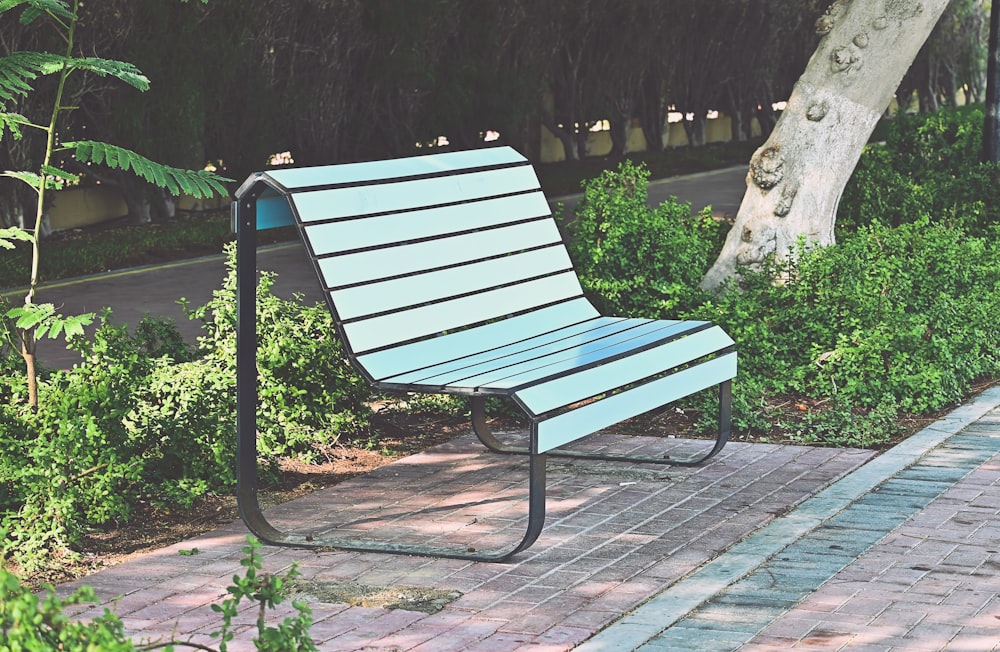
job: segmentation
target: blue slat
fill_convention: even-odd
[[[396,159],[304,168],[294,168],[268,171],[266,174],[288,190],[342,183],[360,183],[400,177],[451,172],[468,168],[525,162],[525,158],[510,147],[498,147]]]
[[[533,414],[540,415],[561,407],[616,389],[679,366],[730,346],[734,343],[719,327],[713,327],[648,350],[611,362],[515,391],[520,400]],[[568,372],[579,366],[579,361],[567,360],[561,363],[520,375],[524,382],[532,383],[553,373]],[[489,387],[518,385],[518,377],[512,377],[499,382],[489,383]]]
[[[583,323],[603,319],[586,299],[580,298],[471,329],[360,356],[356,360],[376,380],[394,381],[394,377],[411,371],[477,354],[489,349],[510,345]]]
[[[596,334],[587,333],[575,338],[575,342],[558,342],[538,350],[527,351],[499,360],[486,362],[455,374],[441,375],[423,380],[421,384],[440,385],[450,388],[476,388],[507,389],[523,385],[527,378],[551,376],[563,369],[572,369],[610,358],[665,339],[692,328],[695,324],[685,322],[648,320],[631,328]]]
[[[418,338],[527,310],[542,305],[582,295],[582,291],[575,273],[569,272],[562,274],[440,303],[345,324],[343,328],[354,352],[361,352]]]
[[[542,421],[538,425],[538,452],[541,453],[559,447],[644,412],[708,388],[735,377],[737,369],[736,353],[733,352],[697,366],[651,382]]]
[[[515,283],[532,278],[565,271],[573,266],[564,247],[556,246],[436,271],[333,291],[332,296],[340,318],[346,320],[377,313],[395,310],[482,290],[486,286],[497,286]]]
[[[392,247],[335,256],[319,259],[319,266],[326,288],[369,282],[387,277],[415,273],[434,268],[460,264],[472,260],[516,252],[531,247],[560,243],[561,238],[553,219],[548,219],[397,247]],[[491,285],[488,279],[483,278],[483,287]]]
[[[485,363],[491,363],[498,368],[513,359],[526,355],[540,355],[545,351],[557,347],[561,349],[577,346],[586,342],[630,329],[650,321],[645,319],[630,319],[614,317],[600,317],[506,345],[494,348],[485,343],[481,352],[444,363],[395,376],[386,380],[396,383],[427,384],[436,382],[436,378],[442,378],[439,384],[447,384],[468,374],[470,369]]]
[[[535,190],[540,186],[530,165],[512,168],[419,180],[394,182],[378,185],[300,192],[293,195],[299,218],[304,222],[402,211],[446,204],[473,201],[497,195]]]
[[[501,225],[510,222],[549,215],[548,203],[540,191],[528,194],[516,195],[469,203],[446,206],[417,211],[345,220],[331,223],[307,224],[305,230],[314,251],[317,255],[336,253],[400,242]]]

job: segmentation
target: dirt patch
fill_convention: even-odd
[[[330,603],[393,610],[399,609],[432,614],[442,610],[448,604],[463,596],[460,592],[405,586],[373,586],[351,583],[343,583],[297,580],[290,587],[289,595],[290,599],[304,599],[311,603],[315,602]]]

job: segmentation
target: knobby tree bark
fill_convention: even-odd
[[[983,155],[985,161],[996,163],[1000,161],[1000,2],[994,1],[991,7],[989,35],[986,92]]]
[[[789,98],[787,106],[769,138],[752,157],[747,178],[747,190],[721,254],[700,285],[712,291],[737,273],[739,267],[758,268],[770,256],[789,257],[800,235],[819,245],[833,244],[835,215],[840,196],[873,130],[907,70],[950,0],[836,0],[816,23],[817,32],[824,35]]]

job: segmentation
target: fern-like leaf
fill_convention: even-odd
[[[40,189],[45,179],[40,175],[32,172],[22,171],[3,171],[0,175],[17,179],[30,186],[37,191]],[[51,185],[47,187],[55,187]]]
[[[79,182],[79,176],[56,167],[50,166],[42,166],[40,171],[48,177],[52,177],[55,182],[61,185],[68,184],[74,184]]]
[[[9,228],[0,228],[0,248],[7,249],[13,249],[15,241],[33,242],[32,234],[19,227],[11,227]]]
[[[76,58],[67,60],[67,65],[74,70],[83,70],[91,72],[103,77],[108,76],[114,77],[142,91],[148,90],[150,82],[137,67],[130,63],[99,58]]]
[[[54,73],[61,70],[66,59],[59,55],[42,52],[16,52],[7,56],[0,58],[0,100],[6,101],[28,94],[32,89],[30,82],[40,76]]]
[[[76,159],[83,163],[90,162],[125,171],[130,170],[153,185],[165,188],[173,194],[184,193],[196,198],[206,198],[218,195],[227,195],[228,191],[223,184],[233,180],[204,170],[185,170],[157,163],[130,150],[105,143],[91,141],[65,142],[60,149],[72,150]]]
[[[0,0],[0,14],[9,11],[23,5],[28,5],[20,18],[21,24],[29,24],[42,15],[46,13],[63,20],[70,21],[74,19],[74,15],[66,0]]]
[[[5,133],[9,130],[15,140],[20,140],[23,135],[21,128],[22,125],[26,125],[31,126],[32,124],[26,117],[20,114],[0,112],[0,139],[2,139]]]
[[[103,77],[109,76],[114,77],[142,91],[149,90],[149,80],[132,64],[113,60],[98,58],[69,58],[56,54],[41,52],[15,52],[8,56],[0,58],[0,101],[9,101],[28,94],[32,90],[31,82],[40,76],[57,73],[64,69],[88,71]]]
[[[47,337],[55,339],[63,334],[68,338],[83,334],[85,327],[93,322],[96,313],[87,313],[71,316],[64,316],[57,313],[54,305],[50,303],[20,306],[12,308],[6,312],[5,316],[13,321],[16,328],[27,331],[32,331],[37,339]]]

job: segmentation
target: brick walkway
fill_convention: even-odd
[[[756,650],[956,650],[983,651],[1000,649],[1000,600],[997,582],[1000,553],[1000,390],[997,386],[940,421],[867,464],[789,513],[786,523],[772,523],[710,564],[733,565],[743,547],[761,553],[744,568],[700,594],[691,589],[700,571],[659,596],[582,646],[580,650]],[[680,610],[672,593],[698,595]],[[781,527],[797,521],[806,526],[799,530]],[[774,538],[783,545],[766,546]]]
[[[266,571],[279,572],[296,562],[305,579],[332,585],[366,585],[402,592],[416,587],[451,592],[454,599],[436,613],[311,601],[314,639],[323,650],[393,650],[423,652],[458,650],[748,650],[811,649],[1000,650],[1000,603],[996,591],[996,570],[1000,565],[1000,458],[1000,389],[994,389],[886,454],[874,457],[867,451],[734,443],[714,462],[695,470],[551,460],[547,526],[537,544],[508,564],[493,564],[364,553],[264,548]],[[312,532],[331,529],[334,519],[375,537],[422,536],[481,542],[510,536],[524,518],[524,463],[483,452],[470,435],[369,474],[270,510],[269,518]],[[136,639],[159,639],[178,633],[181,639],[212,646],[216,620],[208,605],[220,601],[239,566],[246,530],[235,522],[209,534],[145,555],[58,589],[62,595],[85,583],[95,587],[103,603],[77,613],[84,619],[114,608]],[[598,443],[613,448],[637,441],[648,453],[691,444],[682,440],[601,436]],[[247,613],[232,650],[252,650],[253,614]],[[418,525],[402,527],[397,517],[402,506],[421,508]]]
[[[861,465],[872,455],[865,451],[733,443],[711,465],[690,469],[549,460],[548,522],[538,542],[512,563],[494,564],[374,554],[265,548],[267,571],[279,571],[296,562],[305,580],[389,587],[424,587],[457,592],[462,595],[435,615],[313,602],[315,639],[327,650],[350,650],[368,647],[423,651],[516,649],[533,643],[563,650],[583,641],[828,484]],[[270,510],[267,516],[280,525],[299,523],[302,531],[328,530],[333,517],[375,537],[424,536],[471,540],[478,548],[487,539],[517,540],[512,531],[524,525],[526,484],[524,462],[484,452],[470,435],[334,487]],[[157,639],[177,630],[206,645],[214,625],[208,605],[219,600],[238,566],[246,530],[236,522],[211,534],[149,554],[60,588],[62,594],[85,582],[96,588],[103,605],[81,613],[81,618],[96,615],[120,595],[116,608],[132,635]],[[417,527],[401,529],[396,516],[402,507],[424,509]],[[680,440],[639,438],[646,454],[686,444]],[[598,440],[613,448],[638,439],[605,436]],[[187,557],[178,553],[194,547],[200,552]],[[252,633],[247,627],[240,640],[248,642]]]

